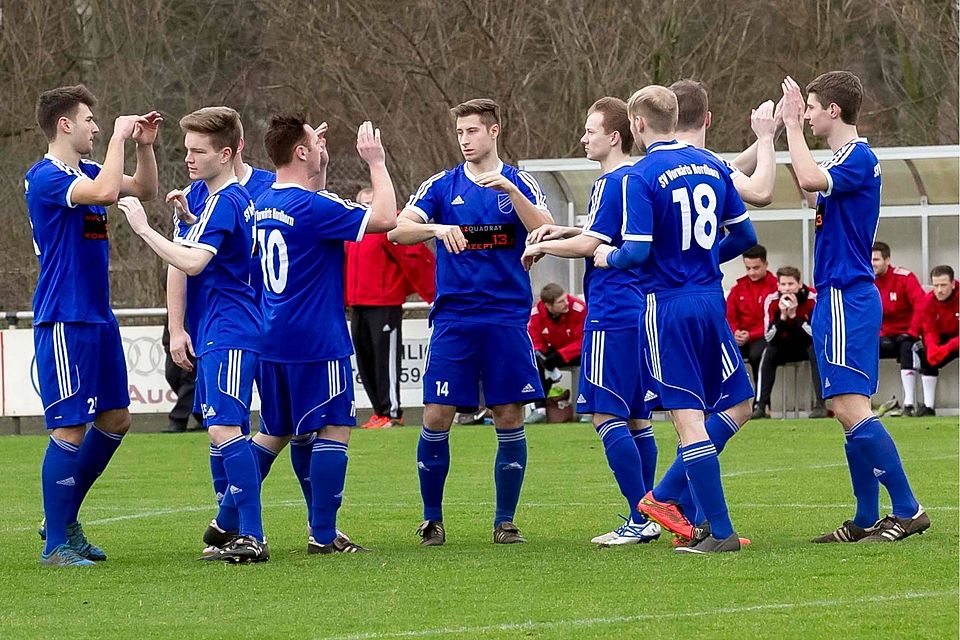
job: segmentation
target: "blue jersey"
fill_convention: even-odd
[[[423,183],[405,206],[421,216],[425,222],[433,221],[446,225],[459,225],[467,241],[467,249],[458,255],[451,255],[442,243],[437,242],[436,296],[430,316],[432,320],[503,324],[526,326],[532,304],[530,280],[520,261],[526,242],[527,231],[507,194],[476,184],[476,177],[462,164],[456,168],[436,174]],[[546,200],[539,185],[530,174],[501,163],[498,171],[514,184],[537,207],[547,211]]]
[[[353,350],[344,312],[345,241],[361,241],[371,212],[368,207],[342,199],[332,193],[311,191],[294,184],[275,184],[256,201],[257,233],[262,258],[264,330],[263,361],[291,363],[335,360],[352,354]]]
[[[585,260],[584,290],[587,303],[587,314],[584,330],[636,328],[643,298],[639,283],[641,276],[639,269],[599,269],[594,266],[592,257]],[[622,246],[626,211],[623,196],[623,179],[632,166],[628,162],[599,177],[592,186],[587,220],[583,228],[583,234],[595,238],[618,248]]]
[[[81,159],[78,170],[47,154],[26,173],[25,180],[26,200],[33,236],[35,253],[38,257],[40,270],[33,300],[34,324],[57,322],[103,323],[115,321],[109,302],[109,247],[106,208],[96,205],[76,205],[71,198],[72,190],[82,180],[95,179],[101,170],[100,164]]]
[[[635,164],[624,178],[627,213],[625,240],[651,242],[650,256],[641,266],[640,286],[645,294],[691,286],[721,288],[722,275],[719,266],[719,227],[749,219],[744,204],[733,185],[728,167],[711,153],[683,143],[658,143],[648,146],[646,156]]]
[[[240,349],[256,353],[260,351],[262,316],[250,282],[250,257],[253,253],[255,226],[254,208],[249,193],[233,178],[214,193],[208,195],[195,223],[191,225],[182,224],[176,218],[174,224],[174,241],[179,244],[205,250],[215,254],[201,273],[187,278],[186,303],[186,319],[197,357],[218,349]]]
[[[819,290],[826,287],[843,288],[859,283],[873,283],[875,278],[871,264],[872,248],[878,225],[880,210],[881,176],[880,164],[864,138],[857,138],[841,146],[832,157],[818,166],[827,179],[827,189],[819,194],[815,222],[814,283]]]

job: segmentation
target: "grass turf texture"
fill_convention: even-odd
[[[446,491],[447,546],[421,550],[413,533],[421,517],[414,460],[417,428],[356,432],[351,444],[346,496],[338,526],[375,553],[309,557],[305,552],[305,510],[286,452],[278,459],[264,489],[264,518],[273,558],[265,565],[237,566],[198,562],[200,536],[213,512],[205,434],[163,435],[131,434],[91,494],[81,514],[89,538],[106,550],[111,559],[93,568],[58,570],[37,566],[40,544],[34,528],[41,514],[39,468],[46,440],[39,436],[11,436],[0,440],[0,544],[6,551],[0,570],[0,638],[414,638],[457,637],[610,638],[650,633],[660,637],[775,638],[958,637],[958,427],[956,418],[887,419],[915,489],[932,518],[933,528],[900,544],[811,545],[809,537],[831,530],[852,514],[852,500],[839,427],[832,421],[765,421],[748,424],[721,456],[726,492],[735,527],[754,542],[741,553],[711,558],[673,555],[668,535],[649,545],[598,550],[588,539],[618,525],[617,512],[626,512],[595,433],[587,424],[529,426],[530,459],[517,522],[531,543],[506,547],[491,544],[494,436],[490,427],[457,427],[452,436],[452,467]],[[662,474],[676,445],[671,425],[656,424]]]

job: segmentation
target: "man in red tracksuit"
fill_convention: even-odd
[[[549,283],[541,290],[540,301],[533,307],[528,324],[528,331],[532,340],[545,397],[548,393],[553,383],[559,380],[559,367],[579,366],[583,335],[583,329],[586,316],[586,305],[584,301],[569,294],[559,284]]]
[[[761,358],[757,391],[752,419],[766,418],[776,374],[777,367],[786,363],[807,360],[811,363],[811,382],[816,395],[816,404],[811,413],[810,418],[821,418],[826,417],[818,370],[812,342],[811,320],[816,301],[816,291],[802,283],[800,270],[789,265],[777,270],[778,291],[768,296],[765,302],[766,311],[764,340],[766,344]]]
[[[931,275],[932,291],[927,295],[919,323],[915,327],[922,342],[922,347],[919,352],[921,378],[924,395],[923,405],[914,415],[919,416],[935,415],[935,397],[938,373],[945,365],[957,358],[960,347],[960,294],[956,291],[960,284],[955,279],[954,271],[950,266],[943,265],[932,268]]]
[[[747,275],[739,278],[726,299],[726,312],[727,320],[745,362],[749,362],[752,368],[754,387],[756,388],[761,356],[767,343],[764,339],[765,327],[764,320],[765,310],[763,305],[768,296],[778,291],[778,279],[768,271],[767,253],[766,248],[758,244],[744,252],[743,260]]]
[[[899,361],[904,402],[899,414],[913,416],[915,409],[915,371],[918,365],[915,361],[914,348],[918,336],[910,330],[918,320],[924,302],[925,294],[917,277],[909,270],[891,265],[891,252],[888,244],[876,241],[872,248],[872,263],[875,276],[875,284],[880,294],[883,311],[879,352],[880,358],[895,358]],[[899,403],[894,399],[883,405],[886,415],[898,415]]]
[[[365,234],[361,242],[346,242],[346,302],[351,308],[351,331],[360,378],[374,411],[373,416],[361,428],[379,428],[402,424],[402,409],[400,405],[400,379],[402,351],[402,306],[409,294],[416,292],[427,302],[432,302],[435,292],[433,255],[425,245],[402,247],[388,241],[386,234]],[[372,199],[372,189],[362,189],[357,196],[357,202],[368,205]]]

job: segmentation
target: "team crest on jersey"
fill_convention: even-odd
[[[505,215],[511,214],[514,210],[512,202],[508,194],[498,194],[497,199],[497,203],[499,211]]]

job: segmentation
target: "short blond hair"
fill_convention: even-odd
[[[649,85],[635,92],[630,98],[627,104],[628,115],[632,124],[638,116],[644,118],[649,128],[658,133],[673,133],[676,129],[678,118],[678,103],[676,94],[668,88],[658,85]]]
[[[243,134],[241,119],[236,110],[225,106],[217,106],[215,107],[205,107],[195,111],[181,118],[179,125],[184,132],[191,132],[209,135],[214,148],[218,151],[228,147],[235,156]]]

